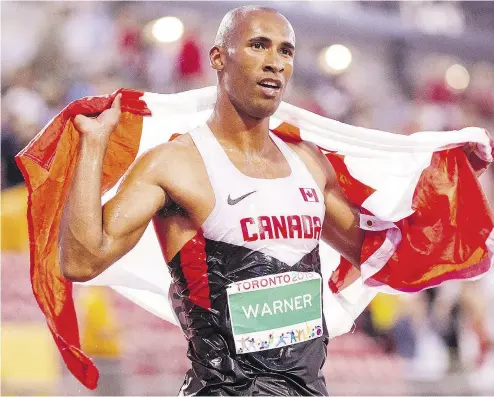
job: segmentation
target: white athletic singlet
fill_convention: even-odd
[[[214,209],[202,226],[203,233],[205,238],[245,247],[265,253],[291,266],[316,247],[321,234],[325,210],[323,194],[311,174],[297,154],[285,142],[270,132],[270,136],[289,164],[291,171],[290,176],[273,179],[264,179],[249,177],[236,168],[207,125],[205,124],[190,132],[190,134],[203,159],[216,199]]]

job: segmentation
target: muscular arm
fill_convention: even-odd
[[[359,209],[348,200],[339,187],[335,173],[330,163],[325,159],[328,165],[327,171],[328,177],[327,184],[324,191],[326,208],[325,217],[322,234],[322,239],[349,261],[354,266],[359,269],[362,246],[364,239],[364,231],[359,226]]]
[[[64,276],[73,281],[86,281],[95,277],[134,247],[144,232],[151,218],[166,203],[166,193],[158,183],[156,170],[160,155],[152,151],[142,156],[129,171],[116,196],[102,207],[100,194],[101,190],[102,166],[106,145],[102,145],[89,138],[83,136],[77,165],[67,201],[63,211],[60,229],[60,249],[59,253],[61,269]]]
[[[301,142],[297,144],[292,144],[292,147],[303,160],[305,164],[311,172],[316,182],[324,194],[324,199],[326,208],[322,234],[323,241],[327,243],[353,264],[356,268],[360,268],[360,258],[364,236],[364,230],[359,228],[360,217],[358,208],[349,201],[340,189],[335,171],[329,161],[314,144],[306,142]]]
[[[336,174],[331,164],[328,160],[315,145],[305,142],[296,147],[297,151],[311,171],[317,182],[324,194],[324,199],[326,208],[325,217],[322,234],[322,239],[349,261],[356,267],[360,268],[360,258],[362,246],[364,238],[364,231],[359,228],[359,209],[350,202],[341,190],[338,183]]]
[[[357,268],[360,268],[360,258],[364,236],[364,231],[359,226],[359,209],[349,201],[339,187],[335,172],[327,159],[323,156],[321,160],[325,167],[325,172],[327,177],[327,181],[324,192],[326,209],[322,235],[322,239],[338,252]]]

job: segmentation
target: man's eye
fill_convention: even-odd
[[[259,42],[256,42],[252,44],[252,47],[256,49],[264,49],[265,47],[263,43]]]
[[[292,51],[288,49],[282,49],[281,52],[283,55],[287,55],[291,56],[292,55]]]

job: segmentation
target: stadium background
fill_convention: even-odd
[[[30,288],[26,220],[26,191],[12,157],[56,114],[71,101],[82,96],[104,94],[121,87],[168,93],[216,84],[214,74],[208,65],[207,54],[220,20],[226,11],[247,2],[1,2],[1,29],[2,256],[1,279],[1,378],[3,395],[90,395],[64,368]],[[297,37],[295,73],[284,100],[331,118],[356,125],[407,134],[422,130],[448,130],[472,125],[494,130],[494,2],[281,2],[265,3],[281,10],[293,24]],[[479,282],[454,284],[407,297],[378,296],[359,319],[355,332],[332,340],[324,370],[331,395],[494,395],[494,272]],[[100,386],[92,395],[176,395],[187,367],[186,342],[179,329],[157,318],[108,289],[76,287],[75,294],[83,345],[101,369]],[[494,169],[481,178],[489,199],[494,205]]]

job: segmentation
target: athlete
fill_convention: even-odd
[[[188,342],[188,356],[191,362],[180,393],[186,395],[327,395],[327,390],[321,370],[326,357],[327,332],[321,312],[319,242],[321,238],[358,268],[364,233],[359,227],[359,214],[340,191],[331,165],[315,146],[306,142],[286,143],[269,131],[269,117],[277,110],[293,71],[296,35],[286,18],[272,8],[249,6],[230,11],[221,22],[214,45],[209,52],[210,66],[217,71],[217,100],[212,115],[204,125],[167,143],[152,149],[136,160],[112,200],[101,207],[101,180],[103,160],[109,139],[120,118],[120,96],[116,97],[112,107],[94,118],[77,115],[73,121],[81,136],[79,157],[60,226],[60,261],[63,274],[68,280],[85,281],[97,276],[134,247],[152,219],[173,279],[170,298]],[[279,291],[293,291],[283,296]]]

